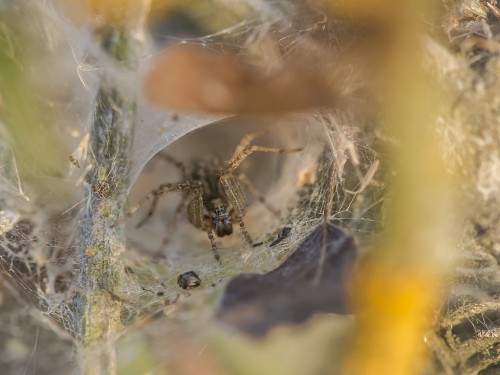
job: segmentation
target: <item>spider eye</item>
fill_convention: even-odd
[[[225,208],[221,207],[219,207],[215,209],[215,214],[218,216],[223,216],[226,212]]]

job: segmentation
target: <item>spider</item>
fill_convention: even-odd
[[[113,226],[115,227],[128,219],[147,202],[153,200],[146,216],[136,226],[141,227],[154,213],[160,196],[172,192],[180,192],[184,193],[184,199],[176,210],[176,214],[181,212],[187,202],[186,210],[189,221],[193,226],[206,232],[211,244],[212,251],[216,260],[221,261],[217,249],[217,245],[213,232],[219,237],[227,236],[233,234],[233,222],[237,222],[244,238],[252,246],[253,241],[245,226],[243,219],[246,211],[246,201],[241,184],[244,184],[256,198],[275,214],[277,213],[256,190],[247,178],[242,174],[236,174],[236,170],[245,159],[255,152],[262,152],[278,154],[286,154],[301,151],[303,148],[287,149],[281,149],[252,145],[252,141],[264,132],[258,132],[249,134],[242,138],[229,161],[223,165],[216,159],[210,161],[198,160],[189,169],[182,163],[167,155],[159,154],[162,158],[178,167],[183,175],[183,181],[175,183],[165,183],[160,185],[139,201],[120,219]]]

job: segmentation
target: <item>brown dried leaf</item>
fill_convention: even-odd
[[[242,274],[233,279],[228,285],[217,313],[217,319],[244,332],[253,336],[263,336],[276,325],[287,323],[302,323],[317,312],[343,314],[348,313],[346,277],[352,273],[358,250],[353,238],[348,236],[339,227],[328,225],[318,227],[280,267],[266,274]],[[317,281],[320,256],[325,244],[325,256],[318,283]]]
[[[152,104],[162,107],[181,110],[234,113],[252,113],[302,110],[315,107],[332,106],[335,102],[336,95],[325,83],[326,79],[316,70],[297,61],[285,60],[276,70],[252,65],[248,61],[230,54],[214,53],[192,45],[181,45],[168,50],[147,75],[145,83],[145,93]]]

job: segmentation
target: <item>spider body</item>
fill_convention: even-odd
[[[225,176],[218,160],[214,158],[211,163],[198,162],[193,165],[192,172],[188,172],[188,176],[184,176],[199,186],[199,193],[190,194],[186,197],[188,200],[187,212],[189,221],[196,227],[200,229],[206,229],[206,227],[213,229],[218,237],[223,237],[233,233],[233,221],[237,221],[236,215],[244,216],[246,204],[246,200],[239,181],[233,176]],[[202,216],[204,221],[199,221]],[[199,201],[200,194],[202,202]]]
[[[247,205],[245,196],[239,180],[235,175],[227,173],[215,157],[210,162],[202,161],[195,162],[189,170],[183,167],[184,178],[188,181],[192,187],[184,196],[187,203],[187,216],[191,224],[199,229],[207,231],[216,259],[219,259],[212,230],[219,238],[233,234],[233,223],[238,223],[245,240],[250,244],[254,243],[245,226],[243,220]],[[172,161],[168,155],[165,159]]]
[[[238,223],[241,232],[247,242],[251,245],[253,241],[243,222],[247,204],[241,183],[245,184],[250,191],[257,197],[260,202],[269,207],[262,196],[257,193],[255,189],[244,175],[235,173],[235,171],[242,162],[254,152],[264,152],[282,154],[300,151],[302,149],[280,149],[251,145],[251,141],[261,133],[253,133],[244,137],[238,145],[230,161],[223,164],[217,159],[200,160],[192,164],[189,168],[169,155],[159,154],[161,158],[177,166],[183,174],[183,182],[162,184],[142,199],[114,224],[115,227],[129,218],[147,201],[152,200],[151,206],[146,217],[138,223],[137,227],[141,226],[153,215],[160,196],[166,193],[179,191],[184,193],[184,199],[176,210],[176,214],[180,213],[186,204],[186,210],[189,222],[196,228],[206,231],[216,259],[220,259],[217,249],[217,244],[214,237],[213,231],[219,238],[233,234],[233,223]]]

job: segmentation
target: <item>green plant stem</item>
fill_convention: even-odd
[[[124,92],[108,77],[103,76],[95,102],[94,117],[89,143],[93,166],[87,175],[88,191],[88,198],[80,223],[80,232],[77,285],[80,293],[75,300],[76,323],[75,328],[81,374],[115,374],[117,368],[116,359],[115,342],[122,328],[120,315],[126,292],[134,288],[134,283],[126,273],[123,256],[125,249],[125,235],[123,229],[112,225],[121,215],[127,199],[131,163],[130,158],[136,118],[136,102],[134,93]],[[136,59],[137,43],[129,30],[113,28],[103,33],[103,47],[111,57],[124,65],[133,72]]]

